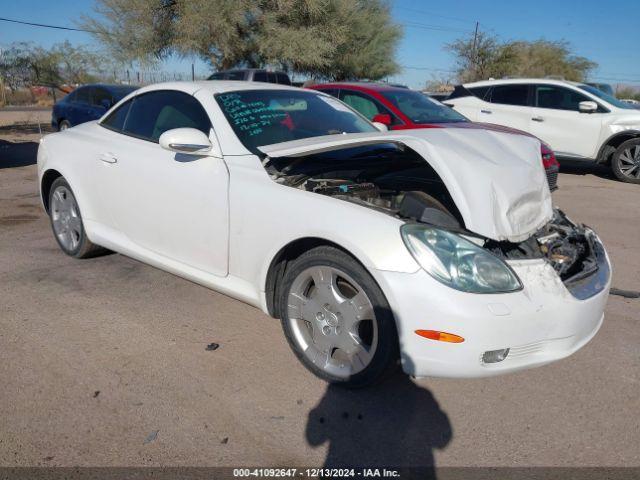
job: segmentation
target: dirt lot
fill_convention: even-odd
[[[54,240],[46,217],[39,207],[34,161],[35,143],[12,144],[5,141],[38,138],[24,129],[2,128],[0,124],[0,419],[0,466],[226,465],[282,465],[365,464],[461,466],[640,466],[640,300],[611,296],[602,330],[584,350],[557,364],[517,374],[482,380],[412,380],[400,375],[374,389],[349,392],[327,386],[307,373],[289,350],[277,321],[242,303],[117,254],[80,262],[62,255]],[[614,287],[640,291],[639,219],[640,187],[614,181],[601,169],[576,166],[563,168],[554,202],[571,216],[594,227],[601,234],[614,263]],[[212,352],[204,348],[213,341],[221,346]]]

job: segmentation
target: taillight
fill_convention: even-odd
[[[541,143],[541,155],[544,168],[547,169],[553,166],[560,166],[556,158],[554,153],[548,145]]]

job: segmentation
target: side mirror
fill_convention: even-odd
[[[382,124],[386,126],[390,126],[392,123],[392,119],[390,115],[388,114],[381,114],[379,113],[374,116],[372,120],[373,123],[378,123]]]
[[[383,123],[374,121],[372,123],[379,131],[384,132],[388,131],[388,127],[384,124]]]
[[[208,137],[202,131],[192,128],[178,128],[164,132],[159,138],[159,143],[161,147],[167,150],[182,154],[201,155],[207,155],[212,149],[212,145]]]
[[[598,104],[594,101],[583,101],[579,103],[579,111],[582,113],[592,113],[596,112],[598,108]]]

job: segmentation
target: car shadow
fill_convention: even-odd
[[[368,388],[351,390],[337,385],[329,385],[324,395],[317,405],[310,411],[306,428],[306,439],[310,445],[317,446],[328,443],[328,451],[324,464],[324,468],[391,468],[402,473],[401,478],[413,478],[432,479],[436,478],[434,450],[444,448],[452,439],[452,431],[448,417],[429,390],[417,385],[405,374],[398,372],[380,384]]]
[[[0,169],[20,167],[32,165],[37,162],[37,158],[38,142],[11,142],[0,139]]]
[[[574,160],[568,160],[564,159],[559,161],[560,165],[560,173],[576,175],[594,175],[604,179],[618,181],[612,172],[610,166],[607,165],[597,164],[593,162]]]

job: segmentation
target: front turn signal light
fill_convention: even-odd
[[[446,342],[451,343],[460,343],[464,342],[464,338],[455,334],[444,332],[432,330],[416,330],[415,333],[420,336],[426,338],[433,340]]]

